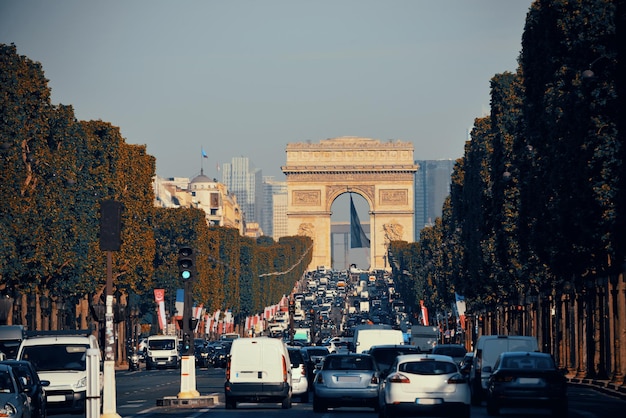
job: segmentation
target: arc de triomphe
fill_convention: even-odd
[[[355,137],[340,137],[322,140],[318,143],[288,143],[286,149],[286,165],[281,168],[287,179],[288,206],[287,211],[288,235],[308,235],[314,240],[312,260],[309,269],[319,266],[331,266],[331,207],[336,198],[345,193],[357,193],[366,200],[370,209],[370,269],[386,269],[385,253],[390,240],[414,241],[414,174],[418,168],[413,159],[414,146],[411,142],[393,141],[383,142],[374,139]]]

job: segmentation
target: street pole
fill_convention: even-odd
[[[105,358],[103,372],[103,408],[101,418],[122,418],[116,411],[116,392],[114,347],[115,339],[113,326],[114,320],[112,305],[113,305],[112,264],[112,251],[106,251],[107,257],[106,303],[105,324],[106,322],[105,335]]]

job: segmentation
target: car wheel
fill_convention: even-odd
[[[458,415],[455,413],[453,416],[461,418],[470,418],[471,414],[471,410],[470,405],[462,405],[458,411]]]
[[[568,416],[568,408],[567,403],[560,403],[559,405],[554,407],[551,412],[552,417],[559,418],[567,418]]]
[[[378,413],[378,417],[381,418],[390,418],[387,407],[383,404],[384,405],[379,406]]]
[[[499,408],[495,403],[491,402],[488,399],[487,404],[487,414],[490,416],[495,416],[499,415]]]
[[[281,404],[281,408],[284,409],[290,409],[291,407],[291,397],[289,396],[283,400]]]
[[[228,409],[236,409],[236,400],[232,399],[227,397],[225,403],[225,408]]]
[[[481,394],[482,387],[477,387],[474,384],[471,388],[471,405],[474,406],[480,406],[482,401]]]
[[[313,411],[317,413],[321,413],[326,412],[328,407],[325,403],[316,396],[314,396],[313,401]]]

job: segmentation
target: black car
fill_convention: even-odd
[[[487,385],[487,412],[489,416],[498,415],[501,407],[512,408],[550,408],[554,417],[566,417],[568,412],[566,371],[557,368],[551,355],[547,353],[533,352],[502,352],[496,360]]]
[[[374,357],[382,376],[386,376],[391,366],[398,355],[413,354],[420,354],[421,352],[418,347],[409,345],[380,345],[369,348],[368,353]]]
[[[432,351],[432,354],[436,354],[445,355],[452,357],[458,365],[463,360],[467,352],[465,346],[461,344],[436,344]]]
[[[29,361],[19,360],[6,360],[0,362],[0,364],[5,364],[11,366],[16,377],[21,380],[24,391],[29,397],[31,400],[31,406],[33,414],[32,418],[45,418],[47,415],[46,410],[47,406],[45,388],[51,383],[46,380],[40,380],[38,375],[34,367]]]
[[[307,346],[301,348],[302,355],[305,361],[307,373],[307,378],[309,387],[312,388],[313,386],[313,381],[316,371],[316,367],[320,366],[325,357],[330,354],[327,348],[323,346]]]

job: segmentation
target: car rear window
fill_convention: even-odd
[[[295,366],[298,366],[304,362],[303,357],[300,351],[296,349],[296,350],[289,349],[290,362]]]
[[[374,370],[374,363],[370,357],[358,356],[334,356],[326,359],[324,363],[323,370]]]
[[[555,369],[555,365],[553,360],[549,357],[519,356],[507,356],[503,358],[502,364],[501,368],[514,369],[532,369],[551,370]]]
[[[439,361],[415,361],[413,362],[407,362],[400,364],[399,371],[407,373],[422,375],[437,375],[448,374],[456,372],[457,368],[455,364],[449,362]]]

